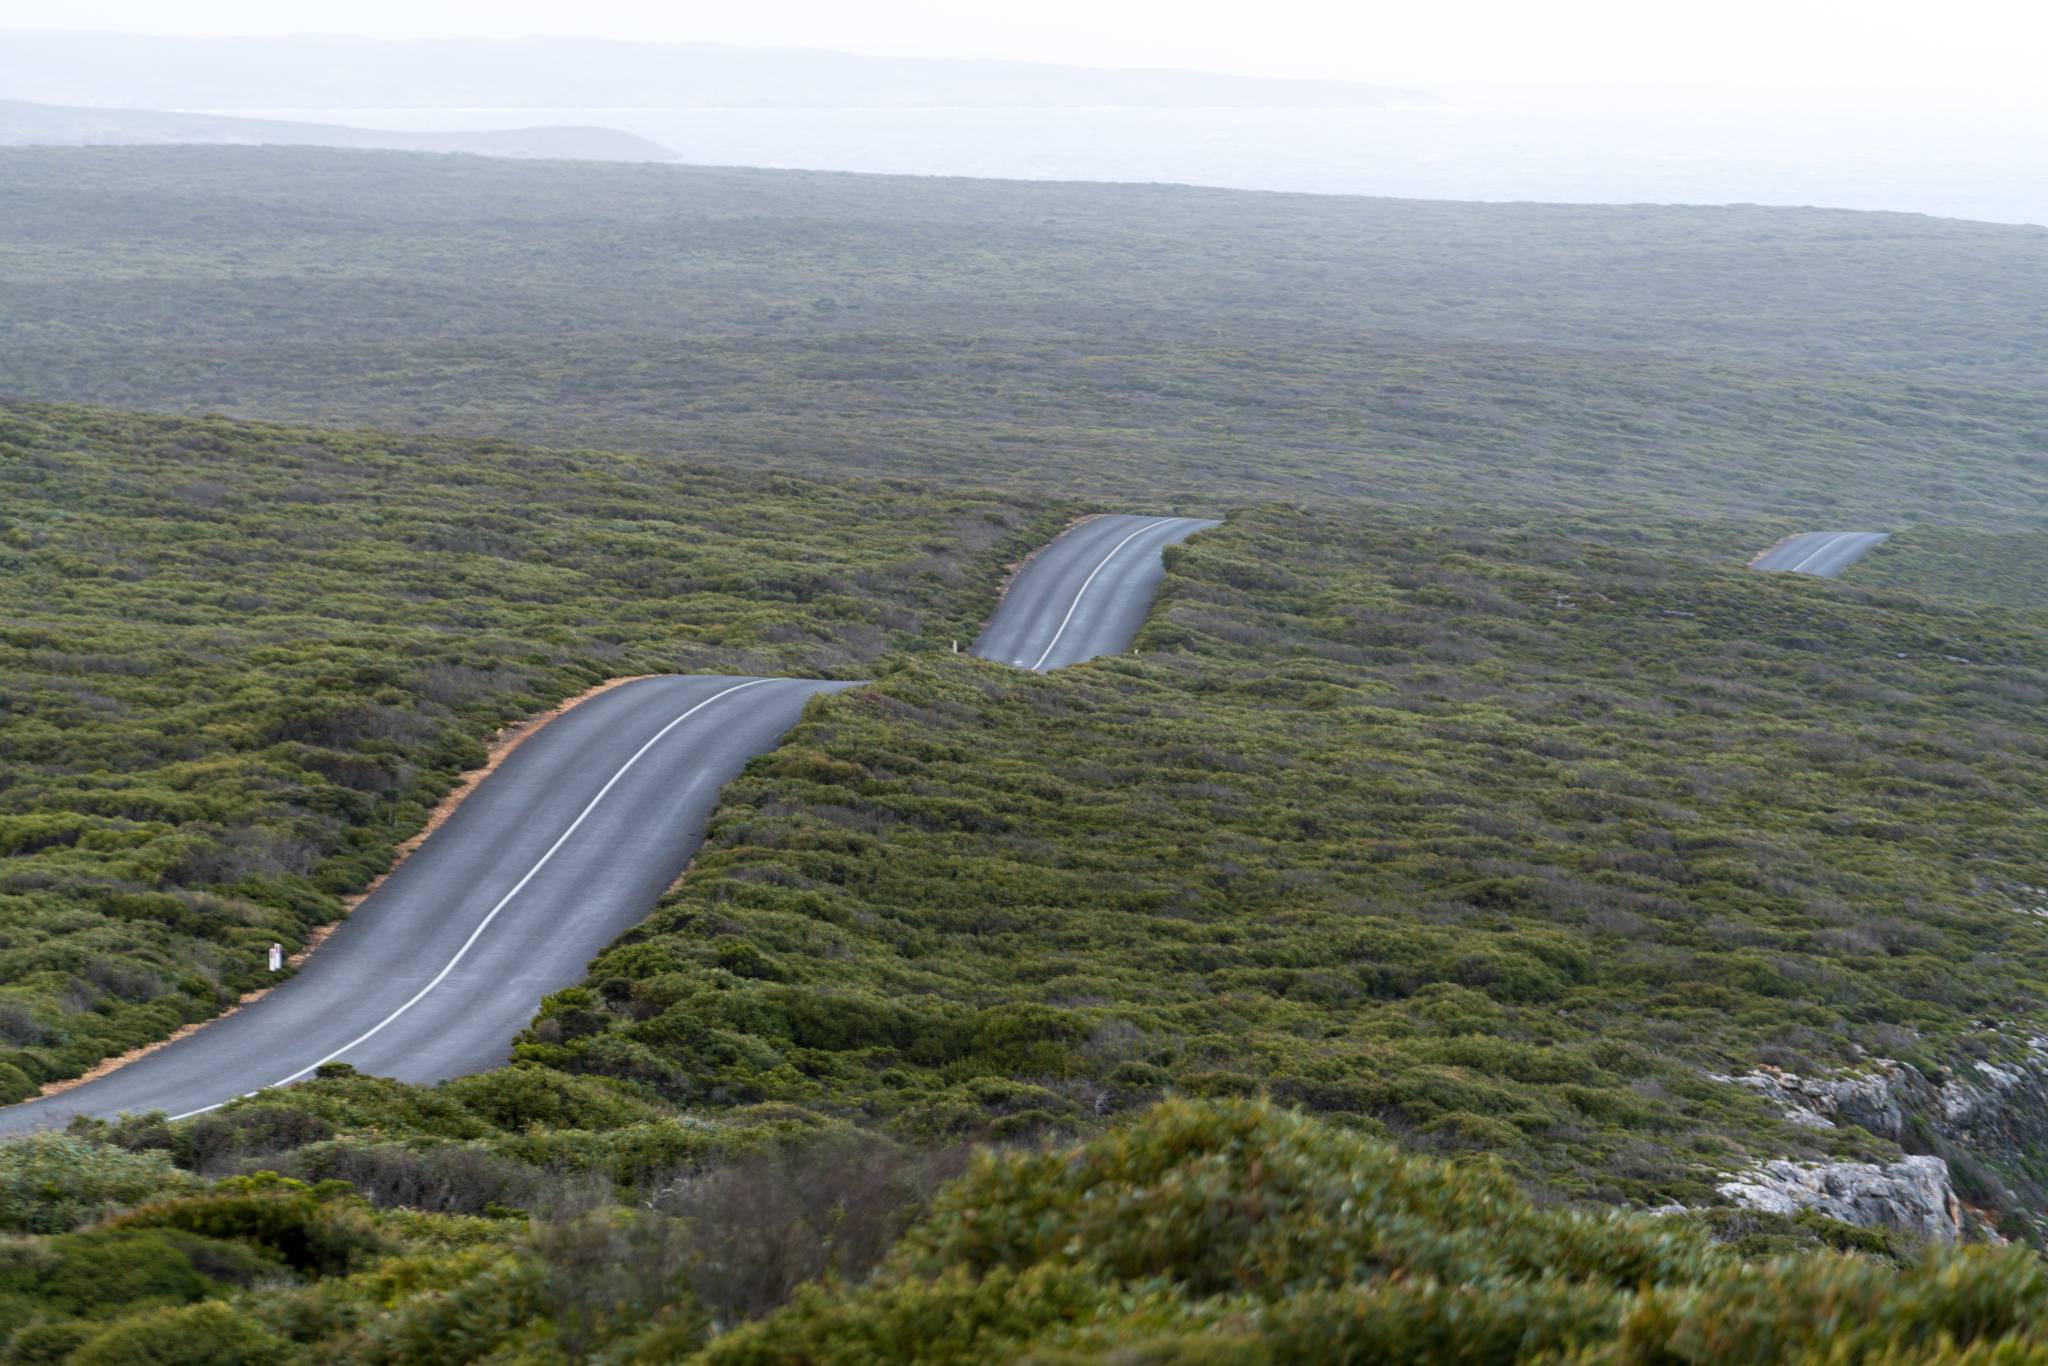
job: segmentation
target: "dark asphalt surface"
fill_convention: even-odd
[[[260,999],[98,1080],[54,1096],[0,1109],[0,1132],[63,1126],[75,1115],[163,1110],[178,1118],[305,1075],[324,1061],[344,1061],[369,1074],[429,1083],[502,1065],[543,995],[583,980],[589,959],[646,916],[695,851],[720,788],[753,756],[773,748],[813,693],[856,685],[807,680],[670,675],[628,683],[580,704],[531,735],[290,979]],[[1024,567],[973,652],[1040,671],[1130,648],[1164,572],[1160,547],[1218,523],[1184,518],[1104,516],[1066,532]]]
[[[695,852],[720,788],[754,755],[772,749],[812,693],[855,685],[811,680],[675,676],[629,682],[578,705],[532,734],[285,984],[247,1006],[98,1080],[54,1096],[0,1109],[0,1131],[63,1126],[73,1115],[161,1109],[180,1116],[301,1076],[323,1061],[341,1060],[372,1074],[428,1083],[505,1064],[513,1036],[527,1025],[541,996],[582,980],[588,960],[645,916]]]
[[[1749,565],[1754,570],[1807,573],[1830,577],[1838,576],[1871,549],[1889,539],[1886,533],[1858,532],[1814,532],[1787,537]]]
[[[1220,522],[1185,518],[1115,515],[1096,518],[1064,533],[1025,565],[971,650],[974,655],[1041,672],[1129,649],[1148,612],[1164,571],[1161,548]]]

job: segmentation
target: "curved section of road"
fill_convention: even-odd
[[[427,1083],[504,1065],[512,1038],[527,1025],[540,997],[582,980],[589,959],[646,915],[696,850],[720,789],[753,756],[773,748],[812,694],[856,685],[812,680],[671,676],[637,680],[591,698],[536,731],[334,932],[291,981],[235,1012],[94,1082],[0,1111],[0,1132],[64,1125],[73,1115],[163,1109],[178,1117],[211,1108],[238,1095],[298,1079],[326,1060],[345,1061],[373,1075]]]
[[[970,653],[1040,672],[1129,648],[1150,609],[1153,595],[1164,573],[1161,548],[1220,522],[1187,518],[1116,515],[1095,518],[1062,534],[1023,567]]]
[[[1807,573],[1828,577],[1838,576],[1871,549],[1889,539],[1888,533],[1860,532],[1818,532],[1795,535],[1782,540],[1748,565],[1754,570]]]
[[[301,1079],[325,1061],[345,1062],[368,1074],[428,1083],[500,1066],[542,996],[583,980],[589,960],[645,917],[697,848],[721,787],[753,756],[773,749],[811,695],[857,685],[809,680],[668,676],[633,681],[588,699],[535,732],[331,936],[290,981],[234,1012],[103,1077],[53,1096],[0,1109],[0,1132],[61,1126],[75,1116],[159,1110],[184,1118],[251,1092]],[[1130,647],[1163,573],[1161,548],[1217,521],[1106,515],[1074,528],[1041,551],[1021,573],[973,652],[1041,671]]]

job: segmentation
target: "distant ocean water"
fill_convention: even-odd
[[[619,128],[665,144],[690,163],[928,175],[1180,183],[1257,190],[1488,201],[1802,205],[1902,211],[1957,218],[2048,226],[2048,94],[2036,99],[1874,102],[1716,100],[1571,101],[1496,96],[1446,107],[1375,109],[1236,108],[680,109],[294,109],[211,111],[388,129],[477,130],[569,123]]]

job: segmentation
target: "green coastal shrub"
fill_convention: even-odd
[[[115,1228],[166,1228],[223,1240],[244,1240],[270,1249],[295,1270],[323,1276],[342,1274],[394,1249],[363,1214],[360,1201],[348,1198],[348,1184],[336,1181],[313,1186],[268,1172],[219,1181],[207,1193],[144,1205],[110,1221]]]
[[[126,1362],[456,1366],[477,1362],[683,1366],[1441,1366],[2047,1366],[2048,1269],[2030,1248],[1951,1249],[1910,1262],[1864,1230],[1761,1216],[1661,1218],[1535,1202],[1507,1165],[1484,1154],[1438,1159],[1265,1100],[1173,1097],[1071,1146],[979,1151],[956,1178],[956,1159],[767,1105],[735,1117],[758,1142],[703,1155],[644,1189],[638,1204],[524,1220],[371,1209],[342,1189],[258,1173],[149,1203],[80,1232],[0,1241],[0,1323],[7,1366]],[[1771,1228],[1792,1253],[1745,1258],[1756,1230]]]
[[[805,1287],[786,1310],[721,1335],[690,1362],[698,1366],[1008,1366],[1054,1324],[1088,1324],[1105,1311],[1124,1307],[1121,1289],[1094,1266],[1044,1265],[1021,1270],[1003,1267],[978,1277],[959,1265],[927,1278],[893,1278],[849,1297],[824,1287]]]
[[[534,1066],[497,1069],[455,1079],[438,1088],[440,1094],[460,1104],[498,1130],[518,1133],[534,1126],[591,1131],[613,1130],[666,1117],[667,1109],[629,1096],[600,1078],[568,1076]]]
[[[1262,1102],[1168,1100],[1125,1126],[1066,1151],[980,1155],[866,1286],[806,1289],[787,1309],[715,1339],[698,1359],[707,1366],[907,1361],[972,1364],[1007,1360],[1029,1346],[1055,1353],[1116,1345],[1105,1361],[1146,1360],[1145,1339],[1172,1338],[1157,1360],[1392,1361],[1424,1366],[1443,1360],[1505,1363],[1610,1339],[1638,1288],[1691,1286],[1737,1265],[1711,1242],[1685,1226],[1632,1216],[1598,1217],[1534,1207],[1511,1178],[1489,1166],[1435,1162]],[[1186,1337],[1196,1327],[1256,1336],[1255,1342]]]
[[[198,1187],[198,1180],[174,1166],[169,1153],[161,1151],[129,1151],[51,1132],[34,1132],[0,1140],[0,1228],[33,1233],[59,1232],[79,1227],[118,1208]]]
[[[933,1269],[960,1263],[979,1270],[1086,1258],[1130,1282],[1165,1276],[1194,1294],[1245,1293],[1270,1297],[1395,1274],[1461,1281],[1492,1275],[1550,1276],[1623,1286],[1691,1281],[1725,1260],[1713,1245],[1690,1229],[1637,1218],[1599,1218],[1533,1207],[1508,1175],[1490,1166],[1447,1164],[1405,1154],[1392,1146],[1258,1101],[1169,1101],[1072,1152],[985,1156],[940,1198],[931,1219],[905,1240],[908,1263]]]
[[[80,1346],[105,1330],[105,1323],[82,1320],[65,1320],[55,1322],[35,1321],[18,1328],[7,1341],[4,1359],[13,1366],[56,1366]]]
[[[103,1227],[40,1239],[19,1239],[0,1251],[0,1332],[38,1320],[105,1319],[151,1306],[176,1306],[223,1293],[228,1287],[245,1287],[285,1271],[284,1263],[268,1249],[171,1230],[142,1230]]]
[[[83,1342],[65,1358],[66,1366],[274,1366],[284,1360],[290,1346],[255,1320],[220,1302],[146,1312],[113,1324]]]
[[[1451,1361],[1466,1366],[1508,1366],[1530,1360],[1563,1358],[1613,1335],[1630,1297],[1617,1288],[1561,1279],[1489,1280],[1453,1286],[1434,1282],[1381,1284],[1353,1292],[1318,1292],[1290,1298],[1267,1318],[1264,1344],[1274,1364],[1292,1366],[1434,1366]]]
[[[2048,1266],[2028,1247],[1999,1249],[1967,1248],[1935,1255],[1904,1269],[1861,1256],[1820,1255],[1776,1260],[1731,1271],[1693,1286],[1649,1288],[1630,1308],[1617,1335],[1589,1359],[1607,1366],[1757,1366],[1796,1357],[1847,1363],[1918,1352],[1945,1352],[2023,1333],[2037,1341],[2048,1328]]]

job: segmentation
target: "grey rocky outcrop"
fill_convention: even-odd
[[[1954,1243],[1962,1234],[1962,1208],[1951,1185],[1947,1163],[1937,1156],[1910,1156],[1890,1165],[1859,1163],[1802,1163],[1783,1160],[1765,1161],[1736,1174],[1717,1190],[1739,1206],[1790,1216],[1807,1209],[1859,1227],[1894,1227],[1938,1243]]]
[[[1714,1076],[1715,1080],[1743,1086],[1779,1107],[1787,1123],[1827,1130],[1848,1122],[1914,1151],[1926,1152],[1925,1139],[1915,1139],[1914,1119],[1922,1130],[2003,1160],[2048,1144],[2048,1057],[2047,1040],[2036,1040],[2028,1062],[1997,1064],[1979,1060],[1935,1083],[1913,1066],[1885,1058],[1869,1058],[1853,1072],[1831,1077],[1804,1077],[1764,1066],[1742,1076]]]
[[[1787,1123],[1814,1130],[1834,1130],[1851,1124],[1899,1146],[1910,1158],[1943,1162],[1946,1195],[1984,1223],[1994,1224],[2015,1206],[2038,1210],[2048,1205],[2048,1195],[2025,1178],[2033,1153],[2048,1147],[2048,1037],[2033,1037],[2023,1060],[1972,1060],[1950,1069],[1923,1071],[1922,1066],[1884,1058],[1865,1058],[1849,1069],[1823,1076],[1801,1076],[1763,1065],[1742,1076],[1717,1076],[1713,1079],[1748,1089],[1776,1109]],[[1758,1179],[1757,1170],[1723,1177],[1733,1185],[1777,1192],[1777,1202],[1753,1193],[1737,1201],[1759,1208],[1821,1208],[1810,1194],[1817,1189],[1845,1209],[1858,1203],[1843,1193],[1870,1187],[1868,1164],[1834,1163],[1835,1178],[1798,1181],[1810,1196],[1795,1199],[1783,1173],[1769,1180]],[[1888,1186],[1868,1196],[1872,1209],[1894,1204],[1912,1220],[1938,1202],[1932,1197],[1901,1197]],[[1881,1169],[1889,1180],[1900,1180],[1895,1166]],[[1797,1163],[1799,1170],[1813,1172],[1823,1168]]]
[[[1793,1124],[1816,1129],[1836,1129],[1838,1118],[1854,1123],[1872,1133],[1894,1139],[1905,1130],[1905,1114],[1891,1088],[1902,1079],[1902,1065],[1876,1059],[1878,1075],[1852,1075],[1846,1078],[1805,1078],[1773,1069],[1763,1069],[1738,1077],[1715,1075],[1713,1079],[1747,1087],[1782,1109],[1785,1120]]]

